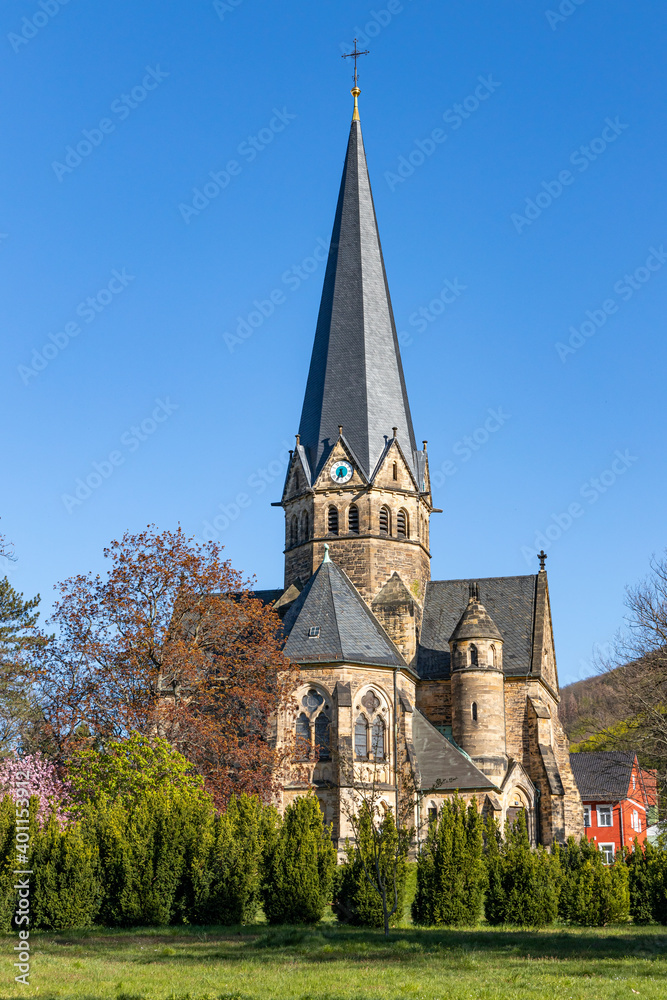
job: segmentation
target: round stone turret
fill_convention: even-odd
[[[504,694],[504,678],[502,666],[503,638],[495,623],[480,600],[477,583],[470,583],[468,604],[449,640],[451,658],[452,734],[454,739],[481,770],[491,778],[501,780],[507,771]]]

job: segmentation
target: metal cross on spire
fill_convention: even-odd
[[[546,554],[543,549],[536,555],[540,562],[540,569],[543,570],[545,569],[545,562],[547,558],[547,554]]]
[[[354,57],[354,86],[356,89],[358,85],[357,80],[357,61],[358,57],[369,53],[369,50],[358,50],[357,45],[357,39],[355,36],[354,43],[354,48],[353,52],[342,55],[342,58]]]

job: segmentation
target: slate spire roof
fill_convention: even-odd
[[[502,636],[493,620],[479,598],[479,589],[477,583],[470,583],[469,588],[469,599],[468,604],[450,638],[449,642],[471,639],[491,639],[502,640]]]
[[[370,479],[394,426],[401,449],[419,480],[417,452],[369,178],[359,120],[352,121],[340,188],[299,431],[311,468],[314,480],[338,437],[338,425],[343,425],[345,438]]]
[[[288,636],[283,652],[288,658],[296,663],[341,661],[355,663],[395,666],[405,666],[405,661],[344,572],[326,554],[323,562],[308,582],[299,596],[288,609],[283,619],[283,627]]]

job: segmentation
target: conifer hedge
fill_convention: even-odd
[[[431,825],[417,862],[417,890],[412,906],[412,916],[415,924],[464,926],[476,924],[481,916],[483,893],[488,878],[483,857],[483,822],[474,800],[467,808],[462,800],[457,795],[453,800],[443,803],[439,817]]]
[[[272,843],[267,846],[263,892],[264,913],[271,924],[310,924],[318,922],[324,914],[326,906],[331,902],[336,861],[336,853],[332,843],[330,829],[324,826],[322,813],[317,799],[313,793],[298,798],[287,808],[284,818]]]

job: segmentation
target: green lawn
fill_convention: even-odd
[[[45,932],[30,935],[34,945],[30,987],[14,984],[10,957],[15,938],[3,935],[4,957],[0,997],[109,998],[113,1000],[183,996],[294,1000],[380,1000],[445,1000],[538,998],[542,1000],[592,1000],[641,997],[662,1000],[667,996],[667,928],[620,926],[602,929],[554,928],[534,933],[483,927],[472,930],[397,928],[386,942],[381,932],[341,927],[329,921],[314,928],[271,928],[264,924],[238,928],[186,928],[142,929],[130,932],[100,930],[54,934]]]

